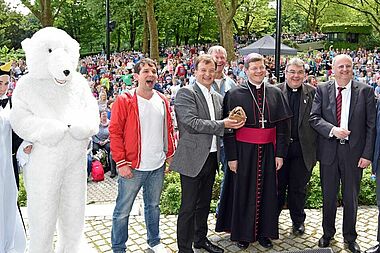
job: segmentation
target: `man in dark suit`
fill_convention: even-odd
[[[376,137],[374,155],[372,163],[372,173],[377,176],[376,177],[376,188],[377,206],[379,211],[378,218],[377,240],[378,244],[365,251],[365,253],[380,253],[380,173],[379,175],[380,169],[380,117],[380,99],[379,101],[378,99],[376,108],[377,107],[376,132]]]
[[[222,121],[222,96],[211,89],[214,79],[216,68],[216,63],[210,55],[200,55],[195,62],[195,73],[196,81],[194,85],[181,88],[177,93],[175,103],[175,109],[178,125],[180,138],[177,149],[170,167],[171,169],[180,173],[181,179],[181,208],[178,216],[177,229],[177,240],[179,253],[188,253],[193,252],[192,245],[194,241],[194,248],[202,248],[209,252],[222,253],[224,250],[210,242],[206,237],[208,231],[207,222],[210,206],[213,182],[218,165],[220,150],[220,138],[217,136],[223,136],[225,128],[231,128],[236,129],[242,127],[246,121],[237,122],[227,118]]]
[[[310,124],[319,133],[317,158],[320,162],[321,182],[323,198],[323,235],[319,242],[319,247],[328,247],[336,231],[335,227],[336,205],[339,187],[341,181],[343,196],[343,235],[345,244],[352,253],[360,252],[360,248],[356,241],[357,235],[355,226],[357,217],[358,198],[363,170],[370,164],[373,154],[376,131],[375,126],[376,120],[375,101],[373,89],[368,85],[352,80],[353,72],[353,66],[351,57],[343,54],[336,56],[333,60],[333,71],[335,75],[335,80],[318,85],[310,116]]]
[[[310,113],[315,93],[315,87],[303,83],[305,76],[305,71],[304,62],[298,58],[293,58],[288,63],[285,70],[285,74],[286,82],[282,83],[278,85],[288,102],[293,114],[291,121],[291,135],[288,153],[284,160],[284,165],[278,172],[278,204],[279,216],[286,201],[286,199],[293,225],[293,235],[302,235],[305,230],[304,223],[306,216],[304,209],[306,198],[306,188],[311,176],[312,169],[316,163],[316,147],[317,135],[314,129],[310,126],[309,121]]]

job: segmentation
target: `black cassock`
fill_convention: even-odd
[[[224,141],[226,156],[228,161],[238,160],[238,167],[236,175],[228,169],[225,176],[224,187],[220,202],[220,207],[217,215],[216,232],[231,232],[231,241],[237,241],[256,242],[259,237],[278,238],[277,180],[277,175],[275,165],[275,157],[286,157],[290,136],[290,120],[292,113],[280,89],[269,84],[265,84],[265,102],[264,101],[264,84],[258,89],[252,84],[246,83],[227,92],[224,101],[224,114],[228,117],[228,112],[237,106],[243,107],[247,117],[245,127],[248,131],[255,127],[259,132],[262,127],[259,110],[247,85],[249,86],[260,108],[265,103],[264,115],[264,129],[276,128],[276,133],[274,137],[276,141],[276,148],[272,143],[262,144],[255,144],[236,140],[236,131],[225,133]]]

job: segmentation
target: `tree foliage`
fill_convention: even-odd
[[[253,33],[260,37],[263,35],[274,33],[275,29],[275,15],[276,17],[275,9],[269,7],[269,3],[268,0],[244,0],[239,7],[233,19],[234,26],[236,31],[236,34],[241,35],[248,35]]]
[[[331,0],[332,2],[352,9],[363,14],[364,14],[368,21],[379,34],[380,32],[380,1],[376,0],[363,0],[359,1],[347,0]]]
[[[0,47],[6,46],[6,47],[11,49],[16,47],[16,49],[21,47],[21,41],[30,36],[37,30],[40,28],[40,27],[36,19],[31,15],[26,16],[17,12],[9,7],[4,1],[5,0],[0,0]]]
[[[21,0],[22,4],[26,6],[31,12],[40,22],[43,27],[52,26],[53,26],[54,22],[60,11],[63,5],[67,1],[71,1],[69,0]]]
[[[220,42],[227,50],[229,59],[234,58],[234,35],[254,35],[258,37],[275,32],[276,9],[269,7],[269,2],[274,0],[197,0],[187,1],[165,0],[110,0],[110,12],[111,20],[116,22],[116,28],[111,34],[111,51],[138,49],[148,53],[154,58],[158,57],[158,46],[164,47],[176,45],[214,43]],[[29,37],[37,30],[42,27],[53,25],[66,31],[74,38],[80,42],[82,53],[99,52],[105,47],[105,0],[20,0],[32,13],[25,15],[10,10],[3,0],[0,0],[0,47],[19,48],[21,42],[24,38]],[[283,0],[282,9],[282,31],[288,33],[299,33],[313,31],[319,31],[324,24],[330,24],[339,19],[339,22],[372,24],[375,31],[379,32],[380,26],[380,2],[376,0],[355,1],[351,0]]]

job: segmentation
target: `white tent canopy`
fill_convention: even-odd
[[[243,48],[239,49],[240,54],[245,55],[247,55],[251,53],[258,53],[262,55],[275,55],[275,40],[272,36],[268,35],[267,35],[255,42]],[[295,55],[297,54],[297,50],[281,43],[281,52],[280,50],[281,55]]]

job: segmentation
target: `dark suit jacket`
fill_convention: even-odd
[[[368,85],[356,81],[352,81],[348,124],[348,128],[351,132],[349,136],[349,145],[351,153],[347,155],[347,159],[350,159],[356,165],[361,157],[370,160],[373,158],[374,145],[376,133],[376,111],[374,93],[373,89]],[[323,164],[328,165],[332,163],[335,159],[338,142],[335,137],[329,137],[330,132],[334,126],[337,126],[336,111],[336,90],[334,80],[318,85],[310,116],[310,125],[319,133],[318,144],[318,151],[317,158]]]
[[[299,113],[298,124],[298,130],[299,140],[301,147],[303,155],[304,162],[306,167],[309,171],[315,166],[316,162],[317,133],[315,131],[310,125],[309,121],[311,108],[315,94],[315,89],[313,86],[306,84],[302,84],[302,89],[300,99]],[[285,82],[278,85],[285,97],[288,103],[288,90]]]
[[[213,135],[219,136],[223,136],[224,132],[224,123],[222,119],[222,103],[223,99],[221,95],[212,90],[211,91],[215,114],[215,120],[211,120],[207,102],[200,88],[196,82],[194,85],[181,88],[176,94],[175,105],[175,110],[180,137],[177,149],[170,167],[174,171],[176,171],[185,176],[194,177],[198,175],[206,161],[210,151]],[[217,138],[218,159],[219,161],[220,143],[220,138]]]

